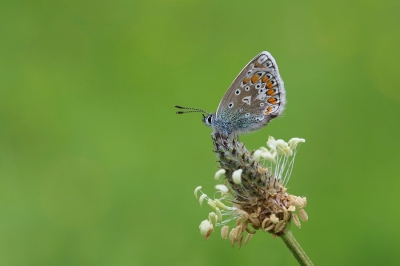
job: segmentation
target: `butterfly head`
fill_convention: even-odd
[[[205,123],[204,124],[210,127],[213,127],[214,119],[214,114],[206,114],[208,115],[203,114],[203,119],[201,120]]]

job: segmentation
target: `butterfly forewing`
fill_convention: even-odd
[[[281,114],[285,106],[286,100],[284,85],[279,73],[278,67],[273,57],[267,52],[262,52],[248,63],[235,79],[225,94],[220,103],[217,110],[216,115],[216,120],[232,120],[233,124],[238,126],[232,130],[237,132],[237,133],[256,130],[264,126],[273,118]]]

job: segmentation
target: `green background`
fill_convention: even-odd
[[[251,150],[264,145],[269,135],[287,140],[293,137],[305,137],[306,143],[300,146],[288,192],[307,197],[309,221],[292,232],[316,265],[398,265],[400,261],[399,195],[400,45],[400,1],[128,1],[111,1],[1,1],[0,10],[0,265],[298,265],[281,240],[259,231],[241,250],[220,238],[219,227],[207,242],[199,234],[198,226],[211,210],[206,206],[200,207],[193,195],[194,188],[200,184],[210,196],[216,183],[213,178],[217,164],[210,137],[211,130],[201,124],[201,114],[175,115],[174,104],[195,107],[213,112],[230,83],[249,60],[263,50],[271,52],[276,59],[286,87],[288,103],[284,116],[258,132],[240,138]]]

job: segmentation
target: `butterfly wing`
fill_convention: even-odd
[[[269,52],[264,51],[258,55],[248,63],[235,79],[223,97],[218,107],[216,114],[216,119],[225,123],[230,123],[231,133],[237,133],[248,132],[256,130],[267,125],[270,120],[278,116],[283,112],[286,102],[286,95],[283,83],[275,60]]]

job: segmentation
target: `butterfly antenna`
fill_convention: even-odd
[[[176,105],[175,107],[179,109],[182,109],[186,111],[177,111],[176,114],[183,114],[187,113],[196,112],[204,113],[208,115],[209,113],[201,109],[196,108],[186,107]]]

